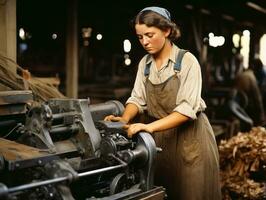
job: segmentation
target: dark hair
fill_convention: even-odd
[[[148,10],[144,10],[146,11],[139,12],[132,21],[132,27],[134,28],[136,24],[144,24],[149,27],[156,27],[164,31],[166,31],[169,27],[171,30],[171,32],[169,36],[167,37],[172,41],[174,41],[178,39],[181,35],[179,27],[173,22],[161,15],[155,12]]]

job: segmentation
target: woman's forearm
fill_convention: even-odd
[[[139,111],[138,107],[134,104],[130,103],[126,105],[124,112],[122,116],[122,117],[127,123],[137,115]]]
[[[155,121],[149,124],[147,124],[149,128],[152,132],[161,131],[172,128],[176,127],[180,125],[189,120],[189,117],[188,117],[177,112],[174,112],[165,117]]]

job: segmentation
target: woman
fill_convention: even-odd
[[[156,168],[155,179],[156,184],[165,186],[168,199],[175,200],[188,200],[192,199],[207,200],[216,200],[221,199],[221,195],[219,181],[219,164],[217,147],[213,131],[206,116],[203,112],[207,106],[201,98],[201,87],[202,83],[200,66],[196,58],[190,53],[180,49],[172,42],[180,36],[177,26],[171,21],[170,14],[166,9],[159,7],[147,7],[138,13],[133,22],[137,36],[141,44],[148,54],[144,56],[140,62],[133,90],[131,96],[127,101],[125,110],[122,116],[107,116],[104,120],[119,121],[127,123],[127,128],[128,136],[131,137],[140,131],[145,131],[151,133],[154,137],[157,146],[164,150],[158,155],[158,160]],[[147,111],[152,121],[149,123],[138,123],[128,124],[138,113],[141,113]]]

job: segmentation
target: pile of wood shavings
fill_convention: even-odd
[[[239,133],[235,136],[226,141],[225,139],[221,141],[219,146],[221,177],[222,189],[223,195],[223,199],[229,200],[230,199],[266,199],[266,190],[265,186],[266,180],[266,132],[265,128],[261,127],[255,127],[249,132],[243,133]]]

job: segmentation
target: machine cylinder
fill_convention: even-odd
[[[89,108],[94,122],[95,121],[103,120],[105,116],[113,114],[114,115],[122,115],[123,111],[124,111],[124,107],[122,103],[118,101],[112,100],[114,101],[106,101],[108,102],[93,105],[89,105]]]

